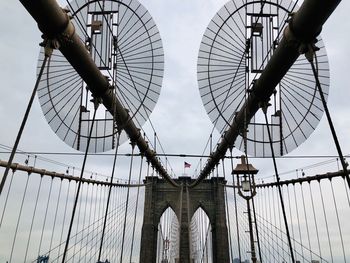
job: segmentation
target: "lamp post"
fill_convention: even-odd
[[[236,168],[232,172],[233,176],[236,175],[237,179],[237,184],[238,194],[247,201],[247,209],[249,225],[250,240],[251,246],[251,258],[253,263],[257,263],[256,251],[255,253],[254,237],[252,219],[250,207],[250,201],[256,194],[255,180],[254,175],[258,173],[258,170],[254,168],[251,164],[247,164],[246,158],[243,154],[241,157],[241,164],[237,164]]]

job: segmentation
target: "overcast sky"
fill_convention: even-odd
[[[151,120],[162,143],[166,153],[201,154],[212,129],[212,124],[204,109],[198,90],[196,67],[199,47],[204,32],[211,19],[226,2],[225,0],[196,0],[186,1],[164,0],[140,1],[149,11],[157,25],[163,41],[165,57],[165,68],[162,91],[157,104],[151,116]],[[35,22],[18,1],[0,1],[2,32],[0,39],[0,74],[2,82],[1,90],[0,119],[2,126],[0,143],[12,146],[29,97],[35,81],[37,61],[39,50],[40,34]],[[348,97],[348,65],[349,51],[348,47],[350,26],[348,15],[350,3],[343,1],[323,28],[322,36],[328,52],[331,75],[331,83],[329,99],[329,106],[344,154],[350,153],[350,143],[347,137],[350,127]],[[76,152],[60,140],[51,130],[42,113],[37,99],[36,99],[19,148],[26,151],[51,151]],[[336,151],[324,116],[316,130],[307,141],[288,155],[335,155]],[[91,157],[87,169],[107,174],[110,172],[111,157]],[[279,160],[279,167],[281,172],[295,169],[323,160],[319,159],[293,160]],[[169,158],[171,165],[178,176],[183,172],[183,160],[194,164],[186,173],[193,174],[199,159]],[[252,161],[260,171],[260,176],[269,175],[273,169],[270,159]],[[49,158],[79,167],[83,157],[49,156]],[[151,127],[147,123],[143,129],[152,137]],[[122,152],[130,152],[129,146],[125,143]],[[64,6],[66,1],[58,1]],[[217,132],[214,137],[218,137]]]
[[[201,154],[212,130],[212,124],[202,104],[197,83],[197,58],[201,40],[207,26],[214,15],[228,1],[224,0],[192,0],[188,1],[170,0],[139,0],[149,11],[158,27],[163,43],[165,58],[165,67],[163,85],[158,102],[152,114],[151,119],[166,153],[191,154]],[[0,77],[1,81],[0,92],[0,121],[1,125],[0,144],[12,146],[14,141],[36,78],[36,70],[39,51],[40,33],[35,22],[18,1],[1,0],[0,5],[0,22],[1,26],[0,43]],[[344,0],[324,26],[322,36],[328,52],[331,81],[328,104],[344,155],[350,153],[350,142],[349,138],[350,122],[349,113],[350,107],[348,98],[350,94],[348,84],[350,50],[349,43],[350,22],[349,18],[350,2]],[[62,152],[77,153],[56,136],[47,123],[36,98],[23,136],[19,148],[25,151],[44,152]],[[310,138],[287,156],[337,155],[325,116]],[[112,156],[89,156],[87,170],[109,175],[111,171]],[[279,172],[290,171],[329,159],[278,159]],[[168,158],[177,176],[183,174],[183,161],[191,163],[192,167],[186,171],[189,175],[193,174],[199,160],[198,158]],[[264,178],[273,174],[272,160],[268,159],[250,159],[254,166],[260,170],[259,177]],[[44,155],[48,158],[64,163],[68,166],[81,167],[82,156],[66,156]],[[126,179],[129,162],[128,158],[121,158],[117,177]],[[38,160],[37,167],[64,172],[67,168]],[[325,172],[336,169],[336,163],[306,171],[311,175],[317,172]],[[152,137],[152,130],[148,122],[143,126],[148,135]],[[130,147],[127,143],[122,146],[121,152],[130,152]],[[25,157],[17,156],[16,161],[24,163]],[[8,154],[0,154],[0,159],[8,159]],[[282,178],[296,176],[295,171]],[[214,144],[220,135],[216,132],[214,136]],[[60,0],[62,6],[66,6],[66,1]],[[236,150],[234,154],[241,155]]]

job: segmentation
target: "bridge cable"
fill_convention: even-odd
[[[81,180],[83,177],[84,172],[88,153],[89,148],[93,130],[94,125],[96,116],[97,109],[99,105],[99,101],[96,97],[94,100],[94,112],[89,135],[87,142],[87,145],[84,157],[80,176],[80,180],[78,183],[78,185],[74,203],[70,222],[66,241],[63,255],[62,259],[62,263],[64,263],[67,254],[70,237],[74,220],[76,208],[79,197],[82,182]]]
[[[292,235],[293,242],[294,246],[294,250],[296,247],[295,240],[296,240],[295,238],[294,229],[292,218],[292,209],[291,200],[289,188],[287,185],[287,192],[288,202],[289,212],[291,225]]]
[[[35,199],[35,204],[33,214],[31,221],[31,223],[29,233],[28,239],[26,247],[24,262],[27,262],[27,256],[30,242],[31,238],[32,232],[34,221],[36,215],[37,207],[39,199],[40,191],[41,189],[43,176],[40,176],[40,180],[37,192]]]
[[[300,223],[299,210],[298,205],[296,192],[295,187],[295,185],[293,185],[294,199],[296,211],[297,216],[298,230],[299,234],[300,242],[302,257],[304,258],[304,254],[303,249],[304,246],[302,240],[301,230]]]
[[[253,214],[255,227],[256,233],[257,242],[259,253],[260,262],[262,263],[262,256],[261,252],[260,241],[258,229],[256,217],[256,213],[255,204],[254,198],[252,198],[252,202]]]
[[[67,190],[67,194],[65,202],[64,209],[63,221],[61,231],[59,244],[62,244],[63,235],[65,222],[66,222],[67,211],[69,196],[71,184],[71,181],[69,180],[68,188]],[[61,246],[59,246],[58,255],[59,257],[61,250]],[[75,183],[75,188],[73,192],[74,194],[76,190],[76,185]]]
[[[27,192],[29,179],[30,177],[30,173],[27,174],[27,179],[25,185],[25,187],[22,199],[19,213],[16,225],[16,227],[11,250],[9,263],[10,261],[11,263],[13,254],[16,241],[17,237],[17,236],[19,225],[21,218],[22,214],[23,206]]]
[[[42,243],[44,232],[46,224],[48,211],[50,203],[52,191],[53,179],[52,177],[51,179],[50,186],[47,200],[45,213],[43,225],[41,233],[40,241],[39,243],[38,256],[40,256],[40,254]]]
[[[118,151],[119,148],[121,131],[118,131],[117,138],[117,142],[116,146],[115,153],[112,170],[112,174],[110,179],[110,183],[108,193],[106,208],[105,212],[105,216],[102,230],[101,239],[98,256],[98,262],[100,262],[101,258],[102,249],[104,238],[105,231],[107,218],[109,207],[110,200],[113,182],[114,177]]]
[[[349,190],[347,186],[346,180],[343,176],[344,188],[345,186],[345,192],[346,194],[349,207],[350,207],[350,202],[349,191],[348,193]]]
[[[335,129],[332,120],[327,104],[321,85],[319,78],[318,71],[318,67],[317,70],[314,62],[314,58],[316,62],[317,65],[317,57],[316,52],[318,48],[313,45],[309,45],[308,47],[308,51],[305,55],[311,66],[314,76],[316,83],[317,88],[325,111],[328,122],[332,135],[335,144],[339,157],[348,185],[349,189],[350,187],[350,181],[349,172],[347,169],[348,164],[345,161]]]
[[[130,259],[130,263],[132,262],[132,257],[134,242],[135,232],[136,226],[137,214],[139,201],[139,197],[140,187],[137,188],[136,204],[134,218],[134,220],[132,232],[131,244]],[[141,161],[139,173],[138,184],[140,184],[141,180],[142,171],[143,165],[143,161],[144,157],[142,154],[141,159]]]
[[[79,203],[77,214],[78,216],[76,222],[75,233],[74,237],[75,237],[74,241],[73,250],[73,255],[66,261],[68,261],[73,258],[73,261],[75,261],[76,249],[77,245],[79,241],[78,240],[78,235],[79,235],[81,231],[79,231],[80,220],[81,216],[81,212],[83,200],[80,200],[78,198],[77,202]],[[81,199],[84,197],[84,188],[83,186],[81,193]],[[72,216],[72,217],[75,216],[75,212]],[[72,222],[74,222],[73,220]],[[79,185],[78,186],[79,188]]]
[[[56,207],[55,212],[54,219],[53,228],[51,232],[51,238],[49,248],[49,252],[48,257],[50,254],[51,250],[53,241],[54,233],[55,231],[57,218],[58,212],[59,203],[62,191],[62,183],[63,179],[61,179],[59,188],[59,192],[58,194]]]
[[[141,107],[142,106],[148,118],[153,131],[155,132],[155,129],[149,115],[148,110],[143,103],[146,98],[146,96],[142,100],[140,96],[140,91],[137,90],[139,89],[135,89],[141,103],[142,104],[138,107],[137,107],[131,102],[127,100],[127,96],[122,92],[120,94],[124,101],[120,101],[123,106],[127,105],[130,110],[131,108],[129,104],[129,103],[137,110],[135,111],[134,116],[136,113]],[[67,4],[71,10],[74,14],[77,14],[76,17],[78,24],[82,32],[83,34],[84,32],[85,37],[89,37],[87,30],[84,27],[83,23],[81,21],[81,17],[84,21],[84,18],[81,16],[79,19],[78,13],[74,9],[70,1],[66,0]],[[106,66],[106,62],[102,59],[102,57],[100,53],[97,49],[95,44],[91,43],[94,50],[105,66]],[[106,14],[102,12],[102,16],[106,21],[108,29],[112,34],[113,36],[113,31],[110,25],[110,23],[106,17]],[[119,48],[118,46],[118,50],[120,54],[124,64],[125,65],[130,76],[132,82],[135,87],[135,82],[132,78],[132,77]],[[109,75],[113,82],[113,84],[115,84],[115,80],[111,73],[107,71],[108,75]],[[165,153],[161,143],[160,142],[159,137],[157,137],[158,139],[159,144],[165,155]],[[97,3],[102,11],[103,11],[103,7],[102,7],[100,2],[98,0]],[[136,117],[135,121],[142,128],[139,128],[143,130],[138,119]],[[146,136],[151,145],[152,145],[151,140]],[[142,114],[139,115],[143,118],[146,119]],[[173,171],[173,169],[170,164],[169,164],[172,171]],[[119,22],[119,15],[118,17],[118,24]],[[118,6],[119,7],[120,3]]]
[[[130,189],[128,186],[127,191],[127,193],[125,209],[124,218],[123,228],[122,241],[121,252],[120,259],[120,263],[124,262],[123,261],[123,252],[125,237],[126,224],[128,209],[129,203],[129,199]],[[133,155],[135,147],[135,143],[131,142],[132,151],[132,155],[130,159],[130,166],[129,173],[128,184],[130,184],[132,172],[133,166]]]
[[[240,239],[240,235],[238,223],[238,218],[237,203],[237,199],[236,190],[237,189],[233,188],[234,198],[235,213],[236,223],[236,230],[237,234],[238,250],[239,258],[241,261],[241,252]],[[231,167],[232,173],[234,169],[233,159],[234,158],[230,158],[231,162]],[[232,157],[232,147],[230,147],[230,156]],[[234,175],[232,174],[233,182],[233,186],[235,183]]]
[[[306,229],[308,241],[308,243],[310,251],[310,260],[312,259],[311,246],[310,235],[309,230],[309,226],[307,218],[307,216],[305,204],[304,191],[301,183],[300,185],[302,200],[303,207],[304,213],[304,218],[306,225]]]
[[[154,133],[154,143],[153,147],[155,152],[157,151],[157,140],[159,144],[161,149],[162,150],[164,154],[165,153],[164,149],[161,143],[150,118],[150,116],[148,112],[149,110],[144,104],[144,102],[148,94],[148,90],[145,95],[144,93],[144,98],[141,98],[140,93],[140,92],[136,87],[136,83],[131,74],[127,64],[121,51],[119,45],[117,47],[117,51],[118,51],[125,66],[129,76],[137,94],[139,101],[142,104],[138,107],[136,107],[133,103],[129,102],[136,108],[136,113],[133,113],[135,117],[135,115],[139,110],[142,107],[144,110]],[[110,22],[107,18],[105,13],[101,12],[103,13],[102,15],[108,26],[108,29],[113,36],[113,30],[111,27]],[[100,2],[97,2],[101,10],[102,11],[103,11],[104,7],[102,7]],[[121,91],[121,94],[126,102],[127,102],[124,96],[125,96]],[[170,164],[170,168],[172,172],[174,170],[173,169]],[[115,80],[112,76],[113,82],[115,81]],[[166,164],[165,164],[167,167],[167,160],[166,158]],[[96,47],[94,47],[96,52],[97,52]],[[140,114],[144,119],[145,117]],[[146,138],[150,141],[148,137]],[[118,15],[118,20],[119,20],[119,16]],[[133,26],[137,24],[135,22],[135,24]],[[140,124],[138,121],[137,122]]]
[[[8,191],[7,191],[4,205],[1,217],[0,224],[0,228],[1,228],[3,220],[7,206],[9,194],[11,189],[14,176],[15,172],[15,168],[14,170],[13,168],[10,181]]]
[[[52,52],[52,50],[49,46],[51,41],[47,41],[47,45],[45,48],[45,56],[38,75],[35,85],[30,98],[20,127],[13,147],[3,176],[0,185],[0,196],[1,194],[6,180],[17,149],[19,143],[25,126],[36,94],[39,84],[40,81],[44,71],[47,61],[50,57]]]
[[[83,218],[82,227],[83,230],[85,227],[86,222],[87,210],[88,198],[91,194],[89,190],[90,190],[89,184],[87,184],[86,188],[87,188],[86,192],[85,201],[85,205],[83,213],[84,214]],[[80,242],[84,242],[82,241],[86,238],[84,236],[83,238],[84,232],[85,231],[82,231],[81,236],[81,238],[77,244]],[[80,263],[81,257],[81,253],[84,247],[81,247],[78,252],[79,252],[79,256],[78,258]],[[81,202],[83,202],[82,200]]]
[[[332,192],[333,201],[335,209],[337,221],[340,237],[342,248],[342,250],[344,258],[344,262],[346,263],[346,256],[344,247],[343,236],[340,221],[339,216],[338,209],[335,197],[334,188],[332,183],[332,179],[330,179],[331,192]]]
[[[281,212],[281,208],[278,203],[278,194],[275,190],[275,196],[277,201],[278,213],[278,228],[281,229],[282,229],[282,225],[281,224],[283,223],[281,223],[283,219],[282,220]],[[282,258],[285,262],[285,255],[284,242],[282,245]],[[283,235],[282,231],[278,231],[280,232],[280,239],[283,240]],[[283,187],[282,185],[282,189],[283,191]],[[288,257],[288,253],[287,251],[287,255]],[[283,197],[285,196],[284,194]]]
[[[271,250],[268,249],[268,245],[270,245],[270,234],[271,232],[268,225],[267,227],[265,224],[265,222],[264,220],[259,222],[259,225],[262,230],[263,235],[261,237],[267,242],[263,242],[263,244],[268,251],[266,252],[265,257],[267,262],[271,262]],[[264,218],[262,217],[268,218],[267,204],[270,204],[270,202],[267,202],[267,195],[265,190],[264,193],[261,199],[261,216],[258,215],[258,217],[260,217]],[[264,232],[264,228],[269,230],[266,232],[265,230]]]
[[[275,226],[270,223],[272,222],[267,222],[269,221],[260,216],[261,220],[265,221],[273,227],[278,229],[277,230],[282,232],[284,234],[286,233],[279,229]],[[327,261],[319,255],[307,248],[308,247],[303,246],[305,249],[311,251],[311,253],[317,256],[318,258],[319,256],[322,261],[329,262]],[[286,244],[289,244],[278,236],[279,235],[274,234],[277,238],[278,239],[282,242]],[[295,249],[295,253],[300,256],[305,260],[305,258],[301,253],[296,250]],[[285,251],[277,241],[277,246],[281,247],[283,251],[284,250]],[[301,245],[301,243],[297,241],[295,241],[299,244],[297,245]],[[278,252],[275,248],[274,251]],[[272,232],[268,229],[268,230],[270,233]],[[276,258],[274,256],[274,258],[276,262]],[[270,244],[269,241],[268,243]]]
[[[271,193],[273,210],[272,209],[273,213],[275,234],[275,235],[278,239],[277,222],[277,218],[276,213],[277,207],[274,205],[276,204],[275,199],[275,192],[272,187],[271,189]],[[278,249],[278,261],[281,262],[281,256],[279,248]],[[276,240],[276,242],[278,248],[278,243]],[[284,259],[283,256],[282,258]],[[278,203],[277,204],[278,206]],[[283,250],[282,251],[283,253]]]
[[[92,207],[91,203],[92,204],[94,199],[93,199],[96,186],[95,188],[93,184],[92,187],[90,188],[92,188],[90,196],[89,209],[89,215],[88,224],[86,240],[86,246],[85,255],[87,255],[89,251],[87,244],[89,241],[90,231],[91,219],[92,211]]]
[[[226,210],[228,225],[228,233],[230,238],[229,239],[229,243],[231,255],[231,258],[233,258],[233,250],[232,243],[231,228],[230,217],[229,213],[228,200],[226,187],[224,188],[225,194],[225,198]],[[223,157],[222,162],[222,166],[224,178],[226,180],[225,166],[224,163],[225,159]]]
[[[272,189],[268,188],[268,192],[267,196],[268,200],[269,216],[269,222],[273,221],[272,220],[272,205],[270,205],[274,202],[271,202],[271,193]],[[269,239],[272,245],[271,246],[275,251],[273,235],[268,234],[269,238]],[[270,223],[268,227],[269,229],[269,233],[273,234],[273,224]],[[271,260],[271,249],[270,252],[270,262]],[[274,253],[273,255],[274,259],[276,260]],[[276,250],[277,254],[279,253]],[[278,259],[277,260],[278,262]]]
[[[280,183],[280,179],[278,174],[277,165],[275,157],[272,139],[271,134],[271,132],[269,128],[269,124],[267,114],[267,109],[268,105],[269,104],[265,103],[262,108],[265,118],[266,126],[267,124],[267,129],[271,151],[272,158],[275,172],[276,179],[278,186],[279,196],[282,209],[283,213],[284,222],[286,230],[291,256],[292,262],[295,262],[293,251],[289,229],[286,214],[281,188]]]
[[[257,242],[259,253],[260,262],[262,263],[262,259],[260,243],[259,233],[257,224],[256,215],[255,203],[254,198],[252,198],[252,202],[253,214],[255,227],[256,233]],[[252,189],[251,190],[252,192]]]
[[[311,187],[311,182],[308,182],[309,186],[309,190],[310,194],[312,207],[314,222],[316,230],[316,234],[320,256],[322,259],[322,254],[321,249],[319,236],[318,225],[317,223],[315,209],[314,200]],[[346,184],[345,187],[347,190]]]

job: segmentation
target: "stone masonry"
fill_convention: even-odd
[[[222,263],[229,262],[229,253],[228,234],[226,220],[224,186],[226,182],[223,177],[211,178],[202,182],[194,188],[187,187],[194,181],[189,177],[181,177],[175,180],[182,187],[174,187],[162,179],[154,177],[146,177],[145,180],[146,185],[145,194],[144,219],[142,229],[141,243],[140,262],[155,263],[157,250],[157,238],[158,224],[163,213],[168,207],[172,208],[178,219],[180,232],[179,257],[178,262],[183,263],[188,263],[192,262],[190,255],[190,239],[189,228],[192,216],[200,206],[206,213],[210,221],[212,229],[213,249],[213,263]]]

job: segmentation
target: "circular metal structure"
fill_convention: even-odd
[[[160,36],[157,28],[152,18],[146,9],[136,0],[78,0],[70,2],[66,8],[71,16],[77,34],[86,47],[97,66],[106,77],[118,99],[129,112],[131,118],[139,128],[147,121],[160,95],[164,66],[164,55]],[[87,86],[58,49],[54,51],[46,67],[38,89],[38,97],[45,117],[53,131],[65,142],[70,146],[81,151],[85,151],[93,116],[94,106],[91,101],[92,97]],[[97,111],[88,152],[100,152],[107,151],[115,147],[116,133],[124,127],[116,127],[113,116],[101,105]],[[44,57],[43,48],[39,54],[38,73]],[[120,143],[126,142],[127,138],[123,132]]]
[[[216,14],[205,31],[200,48],[197,67],[197,75],[201,97],[206,110],[215,127],[222,133],[230,126],[237,111],[239,111],[247,98],[250,89],[263,71],[283,35],[283,31],[291,13],[297,11],[297,4],[289,0],[253,1],[230,1]],[[246,150],[248,154],[260,157],[271,157],[267,126],[271,132],[275,156],[281,156],[290,152],[306,140],[316,127],[323,114],[323,108],[314,77],[311,66],[302,54],[276,87],[270,102],[272,105],[268,108],[269,126],[266,125],[263,113],[259,111],[252,119],[248,125]],[[320,37],[318,37],[317,47],[321,48],[316,53],[316,63],[323,92],[328,96],[329,84],[329,68],[326,50]],[[235,146],[242,151],[246,151],[242,133],[236,141]]]

